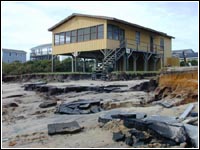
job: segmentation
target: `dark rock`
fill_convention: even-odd
[[[190,116],[193,117],[198,117],[198,112],[190,112]]]
[[[150,124],[140,119],[125,119],[124,122],[124,126],[126,126],[128,128],[135,128],[139,130],[146,131],[148,130],[148,125]]]
[[[131,137],[126,137],[125,142],[127,145],[132,146],[133,144],[133,138]]]
[[[25,96],[22,94],[18,94],[14,95],[11,95],[4,98],[8,98],[19,97]]]
[[[76,121],[72,121],[74,122],[64,123],[62,123],[48,124],[48,133],[49,135],[60,134],[64,134],[68,133],[72,134],[73,133],[77,133],[81,131],[81,129],[82,129]]]
[[[133,129],[128,132],[133,136],[134,136],[139,140],[144,140],[145,138],[145,137],[144,133],[133,128]]]
[[[18,107],[18,104],[14,103],[9,103],[8,106],[11,107]]]
[[[44,102],[39,105],[40,108],[44,108],[51,107],[57,105],[57,102],[55,101],[46,101],[48,102]]]
[[[113,133],[113,138],[112,139],[117,142],[120,141],[124,141],[125,139],[125,135],[120,131],[121,132]]]
[[[123,120],[129,118],[136,118],[136,114],[134,113],[125,113],[123,114],[117,114],[111,115],[112,118],[117,119],[122,119]]]
[[[128,85],[107,85],[106,88],[117,87],[128,87]]]

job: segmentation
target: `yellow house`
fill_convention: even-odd
[[[89,15],[83,14],[73,14],[68,17],[64,19],[47,30],[52,31],[52,55],[69,55],[76,60],[76,58],[91,58],[96,60],[96,64],[101,63],[102,65],[101,67],[106,70],[109,69],[117,71],[143,71],[158,70],[163,66],[167,65],[167,59],[171,57],[171,39],[175,37],[170,36],[165,33],[148,28],[135,24],[122,20],[110,17]],[[77,71],[76,70],[76,64],[72,63],[73,70]]]

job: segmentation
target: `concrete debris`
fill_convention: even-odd
[[[64,123],[62,123],[48,124],[48,134],[50,135],[59,134],[63,134],[70,133],[68,134],[76,133],[80,132],[82,129],[76,121],[72,121],[74,122]]]
[[[125,139],[125,135],[120,131],[120,132],[113,133],[113,140],[117,142],[122,141],[126,140]]]
[[[55,101],[47,101],[42,103],[38,106],[41,108],[45,108],[55,106],[57,105],[57,102]]]
[[[69,114],[73,115],[74,114],[84,114],[97,113],[103,110],[101,106],[101,101],[99,100],[88,100],[80,99],[77,101],[70,102],[65,104],[65,103],[59,105],[58,108],[57,108],[55,113],[65,114]]]
[[[146,117],[147,115],[145,113],[141,113],[127,112],[122,111],[118,110],[111,110],[109,111],[108,111],[99,116],[98,121],[99,122],[106,123],[114,119],[120,119],[124,120],[122,119],[134,118],[141,119]]]
[[[193,147],[197,148],[198,146],[198,127],[196,126],[185,124],[184,125],[185,130],[187,133],[188,137],[189,137],[191,142],[193,145]]]
[[[187,117],[194,107],[194,104],[190,104],[183,113],[179,116],[179,120],[182,121],[183,120]]]

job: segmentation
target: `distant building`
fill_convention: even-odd
[[[31,48],[30,59],[31,60],[42,60],[46,59],[50,60],[52,55],[52,45],[51,43],[49,44],[44,44]]]
[[[184,54],[185,56],[187,61],[196,60],[198,61],[198,53],[193,51],[192,49],[183,49],[181,50],[173,50],[172,52],[172,56],[177,57],[178,57],[180,61],[183,61],[184,59]]]
[[[15,61],[19,61],[23,63],[26,62],[26,52],[22,50],[7,49],[4,48],[2,49],[3,53],[2,61],[6,63],[11,63]]]

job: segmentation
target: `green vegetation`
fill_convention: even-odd
[[[198,66],[198,61],[196,60],[191,60],[187,61],[186,65],[185,64],[185,62],[183,61],[180,62],[180,66],[185,66],[189,66],[190,63],[192,67],[193,66]]]
[[[66,58],[66,59],[62,61],[56,60],[55,62],[54,73],[51,72],[51,60],[44,60],[28,61],[25,63],[23,63],[16,61],[12,63],[8,64],[6,63],[2,63],[2,73],[5,75],[14,75],[29,74],[33,73],[42,74],[72,74],[71,71],[71,58]],[[74,74],[81,74],[82,71],[83,73],[83,60],[81,59],[77,59],[77,72],[73,73]],[[92,70],[94,62],[93,60],[86,60],[86,72],[92,72]]]

